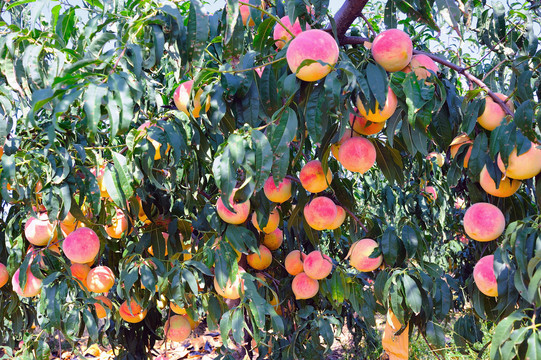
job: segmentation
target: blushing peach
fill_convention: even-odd
[[[191,101],[190,96],[192,89],[194,81],[190,80],[179,85],[175,91],[173,97],[174,102],[178,110],[183,112],[189,116],[188,103]],[[196,118],[200,117],[201,107],[201,97],[203,93],[203,89],[199,89],[196,93],[193,100],[193,104],[192,115]],[[210,95],[208,95],[205,102],[205,112],[209,111],[210,107]]]
[[[498,166],[502,173],[513,179],[525,180],[536,176],[541,170],[541,149],[538,148],[536,144],[532,143],[530,149],[517,157],[517,149],[515,147],[509,156],[507,168],[504,164],[499,153],[497,161]]]
[[[328,228],[329,230],[333,230],[337,229],[342,225],[345,220],[346,216],[346,212],[342,206],[336,205],[337,211],[337,215],[333,222]]]
[[[307,276],[313,279],[318,280],[323,279],[331,273],[333,265],[330,257],[316,250],[307,255],[303,263],[304,271]]]
[[[100,241],[96,233],[92,229],[83,227],[77,229],[64,239],[62,246],[62,249],[64,253],[72,263],[80,263],[82,264],[92,262],[98,254],[100,249]]]
[[[274,28],[273,35],[273,39],[275,40],[275,44],[278,49],[282,49],[292,38],[291,34],[286,30],[287,27],[295,37],[303,31],[297,18],[295,22],[292,26],[288,16],[284,16],[279,20],[284,24],[285,28],[277,22]],[[310,25],[306,24],[306,30],[310,30]]]
[[[165,322],[164,329],[165,337],[170,340],[177,342],[181,342],[188,338],[191,332],[191,327],[189,321],[184,317],[180,315],[173,315]]]
[[[88,289],[93,292],[98,293],[104,293],[109,291],[113,287],[115,280],[114,274],[110,268],[106,266],[97,266],[99,267],[92,268],[89,272],[86,280]]]
[[[438,73],[439,69],[435,62],[428,56],[424,54],[418,54],[413,56],[411,60],[410,67],[415,73],[418,79],[426,79],[431,75],[430,70],[436,74]]]
[[[264,245],[260,245],[259,248],[260,255],[255,253],[247,255],[247,263],[253,268],[257,270],[263,270],[269,267],[272,262],[272,254],[270,250]]]
[[[165,251],[164,256],[167,256],[168,254],[168,248],[167,244],[169,236],[170,235],[166,232],[162,232],[162,236],[164,237],[165,247]],[[152,246],[149,246],[149,248],[147,250],[151,256],[154,256],[153,250]],[[180,235],[181,237],[181,242],[182,240],[182,235]]]
[[[225,288],[221,288],[218,283],[218,282],[215,276],[214,281],[214,286],[217,293],[226,299],[230,299],[234,300],[240,298],[240,294],[244,291],[244,281],[241,277],[241,274],[245,272],[243,268],[239,266],[239,270],[235,279],[232,284],[231,279],[228,279]]]
[[[131,323],[139,323],[145,318],[147,314],[147,310],[142,308],[135,300],[131,299],[129,304],[127,300],[123,302],[119,309],[119,314],[124,321]]]
[[[309,203],[305,206],[304,211],[304,216],[309,226],[316,230],[324,230],[329,228],[333,223],[337,215],[338,211],[334,202],[330,199],[324,196],[320,196],[315,198]]]
[[[356,116],[354,113],[350,114],[350,118],[349,122],[354,131],[362,135],[373,135],[379,133],[383,129],[385,125],[385,121],[381,122],[373,122],[369,123],[367,119],[361,116]]]
[[[375,270],[380,267],[383,261],[383,255],[374,258],[370,258],[370,255],[378,248],[378,244],[375,240],[368,238],[364,238],[354,243],[351,247],[348,254],[349,258],[349,262],[351,266],[362,272],[370,272]]]
[[[465,207],[465,201],[462,197],[458,197],[455,201],[454,206],[454,208],[458,210],[466,208]]]
[[[500,181],[498,187],[496,187],[496,182],[492,179],[485,165],[480,174],[479,182],[481,186],[487,193],[497,197],[508,197],[512,195],[517,191],[520,186],[522,182],[519,180],[512,179],[508,177],[503,176]]]
[[[319,289],[319,281],[308,277],[303,271],[295,276],[292,282],[292,290],[297,300],[304,299],[308,299],[314,297],[318,293]]]
[[[329,185],[332,181],[332,174],[329,168],[327,168],[326,176],[323,170],[322,163],[318,160],[313,160],[306,163],[301,170],[299,174],[299,178],[302,186],[308,191],[314,193],[318,193],[327,189]]]
[[[371,141],[363,137],[354,137],[345,141],[340,147],[338,155],[338,160],[345,169],[363,174],[373,166],[376,160],[376,150]]]
[[[367,111],[360,97],[357,97],[356,101],[356,105],[360,115],[372,122],[379,123],[384,122],[391,117],[394,113],[398,105],[398,101],[396,96],[389,86],[387,97],[383,109],[380,109],[378,102],[376,100],[376,107],[374,112],[370,109]]]
[[[41,292],[42,284],[42,280],[34,276],[31,271],[29,266],[26,272],[26,284],[23,291],[20,286],[19,283],[20,268],[16,270],[12,278],[12,285],[13,289],[19,296],[24,297],[33,297],[37,295]]]
[[[484,112],[476,119],[479,125],[488,130],[491,131],[500,125],[505,118],[506,114],[502,107],[497,103],[488,95],[484,98],[486,102]],[[505,101],[507,100],[507,96],[503,94],[497,93],[495,95],[502,100]],[[513,104],[511,100],[510,100],[505,103],[513,111]]]
[[[428,198],[432,200],[432,201],[436,201],[438,197],[436,189],[432,186],[427,186],[424,188],[424,192],[427,194]]]
[[[498,286],[495,274],[494,267],[494,255],[489,255],[481,258],[477,263],[474,268],[473,275],[474,281],[480,292],[487,296],[494,297],[498,296]]]
[[[1,288],[8,282],[9,278],[9,271],[8,273],[7,268],[4,264],[0,263],[0,288]]]
[[[281,245],[283,241],[283,232],[279,227],[272,232],[268,234],[265,234],[263,240],[263,245],[264,245],[270,250],[277,250]]]
[[[154,158],[156,161],[161,159],[161,152],[160,154],[161,147],[161,143],[147,135],[147,137],[148,141],[152,144],[155,149],[155,153]],[[147,121],[145,122],[139,126],[137,130],[142,131],[144,130],[146,134],[146,129],[152,126],[151,121]],[[172,147],[168,144],[167,143],[167,148],[165,153],[167,154],[171,148]],[[159,128],[163,130],[160,126]]]
[[[252,27],[256,24],[255,23],[252,17],[251,18],[250,6],[242,4],[239,4],[239,9],[242,20],[244,26],[249,25],[247,26]],[[262,0],[261,3],[261,7],[263,10],[266,6],[266,4],[264,0]],[[263,16],[263,13],[261,13],[261,16]]]
[[[271,175],[265,182],[263,189],[266,197],[271,201],[277,203],[282,203],[286,201],[291,198],[292,193],[291,192],[291,180],[285,178],[276,186]]]
[[[289,274],[294,276],[304,271],[303,261],[306,257],[306,255],[298,250],[293,250],[286,256],[285,261],[285,266],[286,270]]]
[[[335,158],[336,159],[338,160],[339,150],[342,144],[350,138],[353,137],[358,137],[361,135],[355,131],[353,131],[350,129],[346,129],[346,130],[340,140],[336,143],[331,145],[331,152]]]
[[[428,154],[426,158],[432,161],[433,158],[439,167],[441,167],[443,166],[445,162],[445,158],[443,154],[438,152],[432,152]]]
[[[464,168],[468,168],[468,165],[471,154],[472,149],[472,145],[467,145],[470,144],[474,144],[466,134],[462,134],[454,138],[450,145],[450,150],[451,158],[454,158],[462,146],[468,146],[468,149],[464,158],[463,163]]]
[[[269,215],[267,223],[262,230],[260,227],[257,220],[257,213],[255,212],[253,213],[252,218],[252,223],[257,230],[266,234],[272,233],[273,231],[277,229],[280,222],[280,217],[279,213],[276,208],[275,210],[274,208]]]
[[[49,241],[54,242],[57,238],[57,233],[55,224],[49,222],[48,215],[45,213],[40,213],[37,218],[31,216],[26,222],[24,230],[26,239],[32,244],[38,246],[43,246],[48,245]]]
[[[107,190],[103,179],[105,171],[105,165],[103,165],[99,167],[98,174],[96,175],[96,168],[91,168],[90,171],[96,178],[98,186],[100,190],[101,197],[105,199],[109,199],[110,197]]]
[[[86,281],[88,274],[91,270],[89,265],[87,264],[83,264],[75,263],[70,266],[70,270],[72,274],[72,276],[76,278],[81,285],[82,287],[87,288],[87,281]]]
[[[464,229],[467,235],[471,238],[478,241],[483,242],[491,241],[497,239],[503,232],[505,228],[505,217],[501,210],[496,206],[489,203],[479,202],[469,207],[466,211],[464,217]]]
[[[272,305],[276,313],[281,316],[282,314],[282,310],[280,306],[279,307],[279,302],[278,298],[274,296],[274,294],[273,293],[272,298],[269,302],[270,305]]]
[[[242,203],[234,203],[234,196],[237,190],[238,189],[234,189],[233,192],[229,198],[229,202],[231,206],[235,212],[228,210],[223,203],[222,198],[218,198],[216,205],[216,209],[218,214],[222,220],[228,223],[237,225],[243,223],[247,220],[250,210],[250,201],[248,200]]]
[[[339,55],[339,48],[334,38],[328,33],[322,30],[316,29],[312,29],[299,33],[290,43],[286,55],[287,62],[290,69],[301,80],[310,82],[319,80],[325,77],[331,71],[333,66],[337,63]],[[318,61],[299,68],[301,63],[306,60],[310,60],[321,61],[328,64],[322,66]]]
[[[102,303],[106,306],[111,310],[112,310],[113,306],[112,301],[105,296],[102,295],[100,296],[95,297],[95,300],[98,300],[94,305],[97,316],[100,319],[104,318],[107,316],[107,312],[102,304]]]
[[[377,35],[372,44],[371,50],[374,60],[388,72],[395,72],[404,69],[411,61],[413,53],[413,47],[411,39],[406,33],[398,29],[389,29]]]
[[[193,330],[199,326],[200,322],[193,319],[192,318],[189,314],[184,314],[180,316],[184,317],[184,318],[189,322],[191,330]]]
[[[116,215],[112,219],[112,225],[107,225],[105,229],[108,235],[112,238],[116,239],[120,239],[124,233],[128,228],[128,221],[125,215],[121,209],[116,209]]]

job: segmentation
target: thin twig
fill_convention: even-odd
[[[426,336],[421,331],[421,334],[427,345],[431,351],[435,356],[438,360],[443,360],[440,357],[435,351],[430,344],[426,338]]]
[[[338,204],[339,205],[359,224],[366,233],[368,233],[368,231],[367,229],[358,217],[350,210],[342,204],[336,199],[335,199]]]
[[[378,34],[377,33],[374,29],[372,25],[364,15],[364,14],[361,13],[360,17],[364,20],[367,26],[374,37]]]

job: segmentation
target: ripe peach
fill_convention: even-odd
[[[458,197],[455,201],[454,206],[454,208],[458,210],[460,209],[464,209],[465,207],[465,201],[462,197]]]
[[[1,288],[8,282],[9,278],[9,271],[8,273],[7,268],[4,264],[0,263],[0,288]]]
[[[338,211],[335,204],[332,200],[323,196],[314,198],[309,204],[305,205],[304,212],[304,216],[309,226],[316,230],[324,230],[329,228],[333,223],[337,215]]]
[[[319,289],[319,281],[308,277],[303,271],[295,276],[292,282],[292,290],[297,300],[302,299],[308,299],[314,297],[318,293]]]
[[[12,278],[12,285],[13,289],[19,296],[24,297],[33,297],[37,295],[41,292],[42,280],[34,276],[31,271],[29,266],[26,272],[26,284],[23,291],[19,284],[19,279],[20,269],[16,270]]]
[[[424,188],[424,192],[429,196],[427,197],[433,201],[436,201],[438,196],[437,193],[436,189],[432,186],[427,186]]]
[[[239,266],[239,270],[235,279],[233,283],[231,283],[231,279],[228,279],[225,288],[221,288],[218,283],[218,282],[215,276],[214,281],[214,286],[217,293],[226,299],[230,299],[234,300],[240,298],[240,294],[244,291],[244,281],[241,277],[241,274],[245,272],[243,268]]]
[[[503,176],[500,181],[498,187],[496,187],[496,182],[492,179],[485,165],[481,172],[479,181],[482,188],[489,194],[499,197],[508,197],[512,195],[517,191],[521,184],[520,180],[511,179],[511,178]]]
[[[374,258],[370,258],[370,256],[378,246],[378,244],[375,240],[368,238],[364,238],[352,244],[348,254],[349,258],[349,262],[351,266],[362,272],[368,272],[373,271],[380,267],[383,261],[383,255]]]
[[[331,71],[333,66],[337,63],[339,54],[339,49],[334,37],[322,30],[316,29],[312,29],[299,33],[290,43],[286,54],[286,58],[290,69],[299,79],[310,82],[319,80],[325,77]],[[322,65],[318,62],[314,62],[299,69],[299,67],[303,61],[308,59],[327,63],[327,65]]]
[[[356,105],[359,112],[361,116],[365,117],[369,121],[377,123],[384,122],[391,117],[394,113],[398,105],[398,101],[396,96],[389,86],[387,97],[383,109],[380,109],[378,102],[376,100],[376,105],[375,112],[370,111],[372,110],[367,111],[360,97],[357,97],[356,101]]]
[[[190,96],[193,85],[194,80],[189,80],[179,85],[175,91],[173,97],[174,102],[178,110],[182,111],[189,116],[190,114],[188,110],[188,104],[190,100]],[[192,115],[196,118],[200,117],[201,105],[201,97],[203,93],[203,89],[199,89],[196,93],[193,100],[193,104]],[[210,95],[208,95],[205,102],[205,113],[210,109]]]
[[[245,222],[248,217],[250,210],[250,201],[248,200],[242,203],[234,203],[234,196],[237,190],[238,189],[234,189],[233,192],[229,198],[229,202],[231,206],[235,212],[228,210],[223,203],[222,198],[218,198],[216,205],[216,209],[218,214],[222,220],[228,223],[237,225]]]
[[[281,229],[277,228],[273,232],[264,235],[263,241],[262,243],[270,250],[277,250],[281,245],[283,241],[283,232]]]
[[[277,203],[282,203],[288,200],[291,196],[291,180],[285,178],[279,183],[277,188],[275,184],[272,176],[270,176],[265,182],[263,189],[266,197],[271,201]]]
[[[190,335],[191,331],[191,327],[189,321],[184,317],[180,315],[172,315],[166,322],[164,326],[164,332],[166,338],[173,341],[180,342],[184,341]]]
[[[338,160],[345,169],[363,174],[373,166],[376,160],[376,150],[371,141],[363,137],[354,137],[345,141],[340,147],[338,155]]]
[[[371,49],[374,60],[388,72],[394,72],[399,71],[406,67],[410,62],[412,58],[413,46],[410,37],[404,32],[398,29],[389,29],[377,35],[372,44]]]
[[[445,161],[445,156],[441,153],[436,152],[432,152],[428,154],[426,158],[432,161],[433,158],[439,167],[442,167],[444,165]]]
[[[344,133],[340,140],[336,143],[331,145],[331,151],[334,157],[338,160],[339,150],[342,144],[350,138],[353,137],[357,137],[361,136],[356,131],[352,131],[351,129],[347,129]]]
[[[161,147],[161,143],[157,140],[153,139],[149,136],[147,136],[148,141],[152,144],[155,149],[154,161],[155,160],[159,160],[161,159],[161,155],[160,151]],[[137,130],[142,131],[144,130],[146,134],[146,129],[152,126],[150,121],[147,121],[145,122],[139,126]],[[168,143],[167,145],[166,154],[168,153],[171,148],[171,147]],[[159,128],[163,130],[161,127]]]
[[[167,256],[168,254],[167,242],[169,237],[169,234],[166,232],[162,232],[162,236],[164,237],[165,247],[165,251],[164,256]],[[151,256],[154,256],[153,250],[152,246],[149,246],[149,248],[147,250]],[[182,240],[182,235],[180,235],[181,237],[181,242]]]
[[[98,266],[91,269],[88,274],[86,280],[88,289],[93,292],[98,293],[104,293],[109,291],[113,286],[115,281],[115,277],[112,271],[109,267],[105,266]]]
[[[318,193],[327,189],[329,185],[332,181],[332,174],[330,168],[327,168],[327,172],[325,176],[323,169],[322,164],[319,160],[313,160],[306,163],[301,170],[299,174],[299,178],[302,186],[308,191],[314,193]]]
[[[279,302],[278,298],[274,296],[274,293],[273,296],[271,300],[269,302],[270,305],[272,305],[276,313],[281,316],[282,314],[282,310],[280,306],[279,307]]]
[[[31,216],[26,222],[24,231],[26,239],[32,244],[38,246],[43,246],[48,245],[49,241],[54,242],[57,238],[57,233],[55,224],[49,222],[47,213],[40,213],[37,218]]]
[[[89,265],[87,264],[83,264],[75,263],[70,266],[70,270],[72,274],[73,277],[76,278],[81,285],[81,287],[87,288],[87,281],[86,281],[88,274],[91,270]]]
[[[146,309],[143,310],[141,306],[134,300],[130,299],[129,305],[127,300],[123,302],[119,309],[119,314],[124,321],[131,323],[138,323],[142,321],[146,317],[147,313]]]
[[[286,28],[290,30],[294,37],[299,34],[303,31],[301,27],[298,18],[292,26],[288,16],[285,16],[280,19],[285,26],[285,28],[278,23],[275,25],[273,33],[273,39],[275,40],[275,44],[278,49],[282,49],[291,39],[292,37],[288,31],[286,31]],[[306,29],[309,30],[310,26],[306,23]]]
[[[99,168],[97,176],[96,173],[96,168],[91,168],[90,171],[96,178],[100,191],[101,197],[106,199],[110,198],[110,195],[109,195],[104,182],[103,180],[105,169],[105,165],[103,165]]]
[[[506,114],[500,105],[494,101],[488,94],[485,98],[486,102],[484,112],[477,118],[477,122],[484,128],[491,131],[500,125],[505,118]],[[508,98],[506,95],[498,93],[494,94],[499,98],[504,101]],[[508,107],[512,110],[513,108],[513,104],[511,100],[506,102]]]
[[[474,144],[466,134],[462,134],[454,138],[450,145],[450,150],[451,158],[454,158],[458,152],[461,147],[466,144]],[[463,161],[463,164],[464,168],[468,168],[468,165],[471,154],[472,149],[472,145],[468,145],[468,149]]]
[[[435,62],[428,56],[423,54],[418,54],[413,56],[411,60],[410,67],[415,73],[418,79],[426,79],[431,75],[430,70],[436,74],[438,73],[439,69]]]
[[[112,238],[116,239],[120,239],[125,231],[128,229],[128,221],[125,215],[121,209],[116,209],[116,215],[112,219],[112,225],[107,225],[105,229],[108,235]]]
[[[60,226],[61,232],[64,238],[66,237],[73,232],[76,228],[80,226],[84,226],[85,225],[76,220],[74,216],[70,213],[68,211],[68,215],[65,218],[65,219],[60,222]]]
[[[253,214],[252,219],[252,223],[257,230],[266,234],[272,233],[273,231],[277,229],[280,221],[280,217],[279,213],[276,208],[275,210],[274,208],[269,215],[267,223],[263,228],[264,229],[260,229],[257,219],[257,215],[255,211]]]
[[[306,255],[298,250],[293,250],[286,256],[285,261],[285,266],[286,270],[289,274],[294,276],[304,271],[303,261],[306,257]]]
[[[464,217],[464,230],[469,237],[480,242],[485,242],[494,240],[502,234],[505,228],[505,217],[501,210],[496,206],[489,203],[479,202],[469,207],[466,211]]]
[[[247,263],[253,268],[257,270],[263,270],[269,267],[272,262],[272,254],[270,250],[264,245],[260,245],[259,248],[260,255],[255,253],[247,255]]]
[[[346,212],[342,206],[336,205],[337,211],[337,215],[333,222],[329,227],[328,229],[330,230],[334,230],[339,228],[343,223],[345,220],[346,216]]]
[[[73,232],[63,240],[62,249],[64,253],[72,263],[80,263],[82,264],[92,262],[98,254],[100,249],[100,241],[96,233],[92,229],[83,227],[84,228],[79,228]]]
[[[318,280],[322,279],[328,276],[331,272],[333,267],[332,260],[330,257],[316,250],[307,255],[303,263],[304,271],[307,276],[313,279]]]
[[[95,297],[95,300],[100,300],[94,304],[95,310],[98,318],[101,319],[106,317],[107,313],[102,303],[106,306],[111,310],[112,310],[113,306],[112,301],[105,296],[102,295],[100,296]]]
[[[538,148],[536,144],[532,143],[530,149],[517,157],[517,149],[515,147],[509,156],[507,168],[504,164],[499,153],[497,161],[498,166],[502,173],[511,178],[522,180],[531,178],[537,175],[541,170],[541,149]]]
[[[474,268],[473,275],[474,281],[480,292],[481,292],[487,296],[495,297],[498,296],[498,286],[494,270],[494,255],[489,255],[481,258],[477,263]]]
[[[349,122],[354,131],[362,135],[373,135],[379,133],[383,129],[385,125],[385,121],[381,122],[373,122],[369,124],[369,121],[365,118],[361,116],[356,116],[354,113],[350,114],[350,118]]]
[[[252,27],[256,24],[255,23],[251,16],[250,9],[252,7],[243,4],[239,4],[239,9],[242,20],[244,26],[248,25],[248,26]],[[265,0],[261,0],[261,7],[263,10],[266,6]],[[263,16],[263,13],[261,13],[261,16]]]

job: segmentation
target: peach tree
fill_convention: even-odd
[[[0,356],[27,359],[60,356],[61,348],[52,338],[63,339],[77,355],[83,338],[112,349],[119,358],[134,359],[156,356],[155,344],[163,340],[183,342],[198,325],[221,331],[220,359],[232,359],[235,351],[251,358],[322,359],[345,328],[352,336],[357,357],[376,358],[385,350],[393,358],[407,358],[407,346],[399,352],[376,330],[376,317],[383,315],[394,324],[391,341],[420,335],[436,359],[449,347],[490,359],[535,359],[541,357],[541,233],[539,229],[540,190],[541,54],[539,48],[540,10],[537,2],[435,1],[345,1],[336,15],[329,11],[329,0],[228,0],[224,8],[209,15],[201,1],[106,1],[54,2],[37,0],[0,3],[0,172]]]

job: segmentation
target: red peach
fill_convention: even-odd
[[[297,300],[302,299],[308,299],[314,297],[318,293],[319,289],[319,282],[316,280],[308,277],[303,271],[295,276],[292,282],[292,290]]]
[[[477,118],[477,122],[484,128],[491,131],[500,125],[505,118],[506,114],[502,107],[497,103],[488,95],[484,98],[486,102],[484,112]],[[503,94],[497,93],[495,95],[502,100],[505,101],[507,100],[507,96]],[[509,99],[506,103],[509,108],[513,109],[513,103]]]
[[[96,233],[91,228],[79,228],[65,238],[62,245],[62,249],[64,253],[72,263],[80,263],[82,264],[92,262],[98,254],[100,249],[100,241]]]
[[[262,230],[260,227],[257,220],[257,213],[255,212],[253,213],[252,218],[252,223],[257,230],[266,234],[272,233],[273,231],[277,229],[280,222],[280,217],[279,213],[276,208],[275,210],[274,208],[269,215],[267,223]]]
[[[104,293],[109,291],[113,286],[115,281],[115,277],[112,271],[109,267],[105,266],[99,266],[90,270],[87,276],[86,280],[88,289],[93,292],[98,293]]]
[[[191,326],[188,320],[184,316],[178,315],[173,315],[165,322],[164,329],[165,337],[170,340],[177,342],[181,342],[188,338],[191,332]]]
[[[338,160],[339,150],[342,144],[350,138],[353,137],[358,137],[361,135],[355,131],[352,131],[352,129],[346,129],[346,130],[341,138],[338,142],[331,145],[331,151],[334,157]]]
[[[342,206],[336,205],[337,211],[337,215],[333,222],[329,227],[328,229],[330,230],[334,230],[339,228],[343,223],[345,220],[346,216],[346,212]]]
[[[313,279],[318,280],[323,279],[328,276],[331,272],[333,267],[332,260],[329,256],[323,254],[319,251],[313,251],[309,254],[308,254],[304,260],[303,265],[304,271],[307,276]]]
[[[31,216],[26,222],[24,231],[26,239],[32,244],[38,246],[43,246],[47,245],[50,241],[55,242],[57,238],[57,233],[55,224],[49,222],[47,213],[40,213],[37,218]]]
[[[309,204],[305,205],[304,212],[304,216],[309,226],[316,230],[324,230],[329,228],[333,223],[337,215],[338,211],[335,204],[332,200],[323,196],[314,198]]]
[[[291,180],[285,178],[276,186],[271,175],[265,182],[263,189],[266,197],[271,201],[277,203],[282,203],[288,200],[291,196]]]
[[[190,80],[185,82],[178,86],[174,93],[173,98],[175,105],[178,110],[182,111],[189,116],[190,114],[188,110],[188,104],[190,101],[190,96],[193,85],[194,80]],[[196,93],[193,100],[193,104],[192,115],[196,118],[200,117],[201,105],[201,97],[203,93],[203,89],[199,89]],[[208,95],[205,102],[205,113],[210,109],[210,95]]]
[[[350,265],[362,272],[368,272],[373,271],[380,267],[383,261],[383,255],[374,258],[370,258],[370,256],[378,246],[378,243],[374,240],[369,238],[365,238],[353,243],[348,253]]]
[[[239,270],[235,279],[232,284],[231,279],[228,279],[225,288],[221,288],[218,283],[218,282],[215,276],[214,281],[214,286],[217,293],[226,299],[230,299],[234,300],[240,298],[240,294],[244,292],[244,281],[241,276],[245,271],[242,267],[239,266]]]
[[[19,279],[20,269],[17,269],[12,278],[12,285],[13,289],[19,296],[24,297],[33,297],[37,295],[41,292],[42,280],[34,276],[31,271],[29,266],[26,272],[26,280],[26,284],[23,291],[19,284]]]
[[[264,235],[263,244],[264,245],[270,250],[277,250],[281,245],[283,241],[283,232],[281,229],[277,228],[273,232]]]
[[[259,255],[255,253],[247,255],[247,263],[253,268],[257,270],[263,270],[267,268],[271,265],[272,261],[272,254],[270,250],[264,245],[260,245],[259,250],[260,254]]]
[[[248,200],[242,203],[234,203],[234,195],[238,189],[234,189],[232,193],[229,198],[229,202],[231,206],[235,212],[228,210],[223,203],[222,198],[218,198],[216,205],[216,209],[218,214],[222,220],[228,223],[237,225],[245,222],[249,215],[250,209],[250,201]]]
[[[94,305],[97,316],[100,319],[107,317],[107,313],[102,303],[106,306],[111,310],[112,310],[113,306],[112,301],[105,296],[102,295],[100,296],[95,297],[95,300],[99,300]]]
[[[292,38],[291,34],[286,30],[287,27],[295,37],[303,31],[297,18],[295,22],[292,26],[288,16],[284,16],[279,20],[284,24],[285,28],[277,22],[274,28],[273,35],[273,39],[275,40],[275,44],[278,49],[282,49]],[[310,26],[306,23],[306,29],[309,30]]]
[[[75,263],[70,266],[70,270],[72,274],[72,276],[78,280],[82,287],[87,288],[87,281],[86,281],[88,274],[90,271],[90,266],[87,264],[83,264]]]
[[[356,101],[356,105],[360,115],[364,117],[368,120],[375,123],[384,122],[391,117],[394,113],[398,105],[398,101],[396,96],[389,86],[387,97],[383,109],[380,109],[379,104],[376,100],[375,112],[372,112],[372,110],[367,111],[360,97],[357,97]]]
[[[436,74],[438,73],[439,69],[435,62],[428,56],[424,54],[418,54],[413,56],[411,60],[410,67],[415,73],[418,79],[426,79],[431,75],[430,70]]]
[[[469,237],[480,242],[485,242],[494,240],[502,234],[505,228],[505,217],[501,210],[496,206],[489,203],[479,202],[469,207],[466,211],[464,217],[464,230]]]
[[[517,151],[515,147],[509,156],[507,168],[504,164],[499,153],[497,161],[498,166],[502,173],[509,177],[509,178],[523,180],[531,178],[537,175],[541,170],[541,150],[536,144],[532,143],[530,149],[524,153],[517,156]]]
[[[450,150],[451,158],[454,158],[458,152],[460,148],[464,145],[468,146],[468,149],[463,161],[463,164],[464,168],[468,168],[468,165],[471,154],[472,149],[472,145],[468,145],[466,144],[474,144],[466,134],[462,134],[454,138],[450,145]]]
[[[413,46],[410,37],[404,32],[398,29],[389,29],[377,35],[372,44],[371,49],[374,60],[388,72],[395,72],[404,69],[410,62],[412,58]]]
[[[301,170],[299,176],[300,181],[302,186],[308,191],[314,193],[318,193],[327,189],[329,185],[332,181],[332,174],[329,168],[327,168],[327,172],[325,176],[323,169],[322,164],[319,160],[313,160],[306,163]]]
[[[498,296],[498,286],[495,274],[494,267],[494,255],[489,255],[481,258],[477,263],[474,268],[473,275],[474,281],[478,288],[480,292],[487,296],[494,297]]]
[[[293,250],[286,256],[285,261],[285,266],[286,270],[289,274],[294,276],[304,271],[303,261],[306,257],[306,255],[298,250]]]
[[[517,191],[520,186],[522,182],[519,180],[512,179],[508,177],[503,176],[500,181],[498,187],[496,187],[496,182],[490,175],[485,165],[480,174],[479,182],[481,186],[487,193],[497,197],[508,197],[512,195]]]
[[[351,113],[349,122],[354,131],[362,135],[373,135],[379,133],[383,129],[385,125],[385,121],[381,122],[373,122],[369,124],[369,122],[365,117],[354,115],[356,114]]]
[[[119,309],[119,314],[123,320],[132,323],[139,323],[145,318],[147,314],[147,310],[142,308],[135,300],[131,299],[129,305],[127,300],[123,302]]]
[[[9,278],[9,271],[8,273],[7,268],[4,264],[0,263],[0,288],[1,288],[8,282]]]
[[[356,172],[363,174],[373,166],[376,160],[376,150],[371,141],[363,137],[354,137],[345,141],[340,147],[338,155],[338,159],[342,166],[349,171]]]

